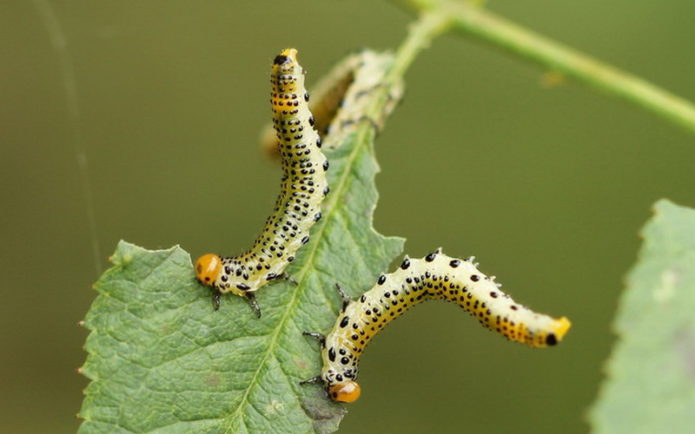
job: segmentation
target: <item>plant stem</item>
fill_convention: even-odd
[[[414,60],[420,52],[429,47],[432,40],[450,27],[451,23],[450,19],[442,14],[425,12],[419,16],[418,20],[412,23],[409,28],[408,33],[405,39],[398,48],[395,54],[393,63],[388,71],[385,75],[380,90],[381,95],[377,97],[365,113],[369,117],[378,117],[383,112],[385,105],[389,103],[390,95],[391,90],[402,82],[403,77]]]
[[[522,27],[468,2],[445,0],[400,0],[414,10],[428,14],[439,14],[448,18],[455,29],[477,37],[569,77],[620,97],[695,132],[695,105],[688,101],[654,85],[643,79],[613,67]]]
[[[402,78],[408,68],[419,53],[428,47],[434,38],[449,28],[451,24],[451,20],[443,14],[435,13],[425,13],[420,16],[418,20],[411,24],[406,38],[399,47],[396,53],[394,63],[390,71],[385,77],[386,81],[392,81],[397,78]]]

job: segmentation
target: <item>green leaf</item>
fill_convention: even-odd
[[[693,433],[695,417],[695,210],[677,206],[663,199],[655,205],[656,214],[643,230],[644,242],[637,264],[627,278],[627,288],[621,298],[615,328],[619,338],[608,364],[608,373],[597,402],[592,409],[590,416],[595,433]]]
[[[85,324],[91,331],[86,344],[87,360],[81,371],[92,380],[86,390],[80,417],[85,419],[80,428],[81,433],[156,432],[334,432],[345,412],[343,406],[329,401],[321,388],[315,385],[300,386],[299,382],[320,373],[321,363],[318,343],[301,335],[303,331],[327,332],[333,325],[341,302],[334,286],[340,281],[352,295],[369,286],[402,250],[403,239],[379,235],[372,227],[372,216],[377,200],[374,177],[378,169],[373,153],[374,130],[369,122],[360,122],[336,149],[327,153],[331,163],[329,178],[331,192],[324,202],[322,220],[312,228],[311,242],[301,250],[288,271],[299,285],[278,281],[258,291],[258,300],[263,310],[263,318],[257,319],[244,299],[231,295],[225,296],[220,310],[213,313],[209,289],[196,283],[190,255],[179,247],[157,251],[149,251],[125,242],[120,242],[111,260],[115,266],[105,272],[95,285],[99,294],[88,313]],[[372,94],[371,110],[387,104],[388,85]]]

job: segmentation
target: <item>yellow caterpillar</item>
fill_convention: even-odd
[[[472,258],[461,260],[447,256],[439,249],[421,259],[411,259],[406,256],[398,270],[388,275],[381,275],[374,287],[355,300],[351,300],[339,289],[343,297],[343,307],[330,333],[325,337],[317,333],[304,333],[320,340],[322,348],[323,369],[321,374],[302,383],[323,383],[330,399],[340,402],[353,402],[359,398],[361,389],[357,382],[359,358],[369,342],[382,328],[420,302],[433,299],[438,299],[456,303],[477,319],[484,326],[501,334],[510,340],[527,344],[532,347],[554,346],[562,340],[572,323],[565,317],[555,318],[535,312],[517,303],[499,289],[500,285],[494,282],[494,277],[489,277],[480,272]]]
[[[309,241],[310,228],[321,218],[320,208],[324,197],[329,191],[325,174],[330,164],[321,151],[321,139],[314,127],[314,119],[308,107],[309,96],[304,87],[304,71],[297,61],[297,50],[290,48],[284,50],[274,59],[271,77],[271,101],[273,112],[273,124],[276,134],[275,142],[281,158],[283,173],[280,194],[276,201],[274,211],[266,221],[262,232],[250,250],[235,257],[221,257],[216,254],[205,254],[196,261],[195,268],[197,280],[214,289],[214,307],[218,310],[220,295],[230,292],[246,298],[260,318],[260,310],[253,293],[274,279],[286,278],[283,273],[288,264],[294,260],[297,250]]]

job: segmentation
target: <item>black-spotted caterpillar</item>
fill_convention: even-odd
[[[315,128],[322,134],[325,149],[332,149],[338,146],[352,129],[350,127],[356,125],[358,120],[362,119],[371,100],[367,97],[371,91],[381,85],[384,75],[393,59],[393,55],[389,53],[380,53],[369,50],[362,50],[348,56],[341,61],[312,88],[312,97],[309,107],[315,118]],[[369,119],[380,130],[385,120],[401,98],[404,86],[400,82],[390,88],[388,102],[379,116]],[[268,125],[261,134],[261,146],[266,154],[272,157],[279,157],[277,139],[273,131],[272,125]]]
[[[325,172],[330,165],[321,151],[321,139],[313,127],[314,119],[308,107],[309,96],[304,87],[304,71],[297,61],[297,49],[284,49],[273,61],[271,79],[271,101],[273,112],[273,122],[283,169],[281,191],[272,214],[266,221],[263,231],[249,251],[234,257],[221,257],[215,254],[205,254],[197,260],[195,268],[197,279],[202,283],[213,288],[215,308],[219,308],[219,298],[221,294],[230,292],[247,298],[259,317],[260,309],[255,301],[254,292],[272,280],[281,278],[287,265],[294,260],[297,250],[309,241],[310,228],[321,218],[320,207],[324,197],[329,191]]]
[[[439,249],[421,259],[411,259],[406,256],[398,270],[390,274],[380,276],[375,286],[356,300],[351,300],[343,293],[343,307],[332,330],[326,337],[316,333],[304,333],[321,340],[323,364],[322,374],[303,383],[323,383],[331,400],[351,403],[360,397],[361,388],[356,382],[359,358],[369,342],[381,329],[415,305],[425,300],[440,299],[456,303],[478,319],[482,325],[503,335],[513,341],[521,342],[533,347],[553,346],[560,342],[570,327],[570,321],[564,317],[558,319],[537,313],[517,303],[500,290],[494,279],[481,273],[472,259],[462,260],[447,256]]]

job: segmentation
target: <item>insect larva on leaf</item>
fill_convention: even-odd
[[[321,217],[320,207],[324,197],[329,190],[325,173],[329,166],[328,161],[321,151],[321,140],[314,126],[314,119],[308,107],[309,96],[304,87],[304,71],[297,61],[297,50],[290,48],[284,50],[274,59],[271,77],[271,101],[273,112],[273,125],[283,170],[280,194],[276,201],[274,211],[266,221],[262,232],[250,250],[235,257],[221,257],[215,254],[206,254],[197,259],[195,267],[197,279],[214,290],[213,301],[215,309],[219,308],[220,295],[229,292],[246,298],[260,318],[260,309],[255,300],[254,292],[274,279],[285,278],[284,270],[294,259],[299,248],[308,242],[310,229]]]
[[[321,374],[302,383],[320,383],[324,385],[330,399],[340,402],[353,402],[359,398],[361,389],[356,381],[360,356],[369,342],[381,329],[415,305],[426,300],[438,299],[456,303],[477,319],[484,326],[501,334],[510,340],[524,343],[532,347],[547,347],[559,344],[572,324],[566,317],[555,318],[535,312],[517,303],[499,289],[500,285],[494,282],[494,277],[488,277],[479,271],[471,258],[464,260],[449,257],[438,250],[420,259],[411,259],[406,256],[398,269],[390,274],[380,276],[375,286],[355,300],[351,300],[338,288],[343,298],[343,306],[331,331],[325,337],[317,333],[304,333],[320,340],[323,366]]]
[[[312,97],[308,105],[315,117],[315,127],[323,137],[324,149],[334,149],[363,117],[370,100],[368,95],[382,83],[384,75],[393,59],[391,53],[379,53],[369,50],[363,50],[348,56],[342,60],[325,76],[317,83],[311,93]],[[402,95],[404,85],[400,82],[390,90],[389,101],[378,118],[369,120],[380,130],[386,117],[392,112]],[[276,137],[270,124],[263,129],[260,138],[261,147],[267,155],[273,158],[279,157]]]

